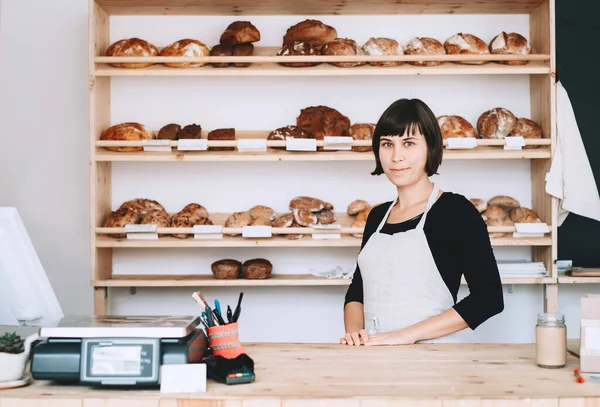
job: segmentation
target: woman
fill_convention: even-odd
[[[345,335],[339,342],[349,345],[390,345],[448,341],[452,334],[468,327],[474,329],[489,318],[501,312],[504,307],[501,281],[485,223],[475,207],[463,195],[440,191],[428,178],[436,173],[442,160],[443,144],[441,132],[436,117],[426,104],[417,99],[402,99],[393,103],[382,115],[375,128],[372,145],[376,163],[373,175],[385,174],[398,190],[395,200],[374,207],[369,214],[366,224],[356,270],[346,295],[344,310]],[[457,303],[457,296],[463,273],[469,288],[469,295]]]

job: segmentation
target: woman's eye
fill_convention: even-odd
[[[408,147],[409,147],[415,144],[411,141],[407,141],[403,144]]]
[[[390,147],[394,145],[390,142],[385,142],[384,145],[386,147]]]

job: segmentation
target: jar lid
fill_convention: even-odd
[[[538,322],[553,323],[564,323],[565,321],[564,314],[558,313],[542,313],[538,314]]]

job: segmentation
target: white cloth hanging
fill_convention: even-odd
[[[558,226],[562,224],[570,212],[578,215],[600,221],[600,198],[597,186],[585,149],[570,100],[566,91],[560,82],[557,82],[557,141],[550,170],[546,175],[546,192],[559,199]]]

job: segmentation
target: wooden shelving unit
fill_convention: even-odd
[[[303,275],[274,275],[270,280],[258,281],[245,280],[223,281],[213,279],[210,275],[194,276],[112,276],[113,250],[119,248],[255,247],[360,247],[360,239],[344,234],[341,239],[317,240],[308,236],[300,240],[288,240],[282,237],[263,239],[246,239],[239,237],[227,237],[217,240],[177,239],[165,236],[157,240],[112,239],[101,226],[111,210],[112,162],[144,162],[319,161],[373,161],[372,153],[345,151],[293,152],[275,148],[271,142],[266,152],[252,153],[233,151],[179,151],[176,142],[171,142],[171,152],[146,152],[124,153],[109,151],[106,147],[118,145],[137,145],[132,143],[98,141],[101,132],[112,125],[110,114],[110,86],[112,77],[263,76],[350,76],[355,77],[377,75],[399,76],[404,75],[529,75],[531,112],[530,118],[540,124],[546,138],[529,143],[538,147],[519,150],[503,150],[504,141],[478,140],[478,146],[470,150],[445,150],[443,159],[460,160],[503,160],[528,159],[531,166],[532,208],[550,227],[551,233],[541,238],[507,238],[491,239],[495,246],[531,246],[533,261],[544,263],[550,275],[546,278],[503,279],[504,284],[537,284],[545,289],[545,310],[550,312],[558,310],[558,283],[579,282],[557,277],[557,200],[545,193],[545,174],[549,170],[556,137],[554,0],[415,0],[404,2],[346,0],[342,2],[323,0],[297,3],[292,0],[246,0],[237,3],[203,0],[89,0],[89,60],[91,199],[91,283],[95,289],[95,314],[108,313],[108,287],[160,287],[250,285],[281,286],[346,285],[348,280],[330,280]],[[109,45],[110,15],[228,15],[235,19],[248,15],[333,15],[420,14],[528,14],[530,25],[529,40],[534,53],[526,56],[488,56],[489,63],[480,66],[455,64],[474,58],[467,56],[436,56],[433,60],[443,60],[444,64],[434,67],[419,67],[406,64],[399,67],[380,68],[366,65],[352,68],[339,68],[326,63],[330,61],[377,59],[372,57],[313,57],[322,64],[309,68],[291,68],[282,66],[277,62],[310,61],[312,57],[276,57],[276,47],[257,47],[253,57],[151,58],[155,65],[142,69],[113,68],[108,63],[141,60],[137,58],[108,58],[103,54]],[[193,60],[208,62],[244,61],[253,63],[249,68],[215,68],[209,65],[192,69],[167,68],[162,63]],[[237,138],[266,138],[268,130],[238,130]],[[498,63],[503,59],[527,59],[527,65],[509,66]],[[400,56],[389,59],[408,61],[416,57]]]

